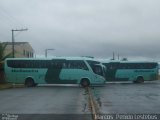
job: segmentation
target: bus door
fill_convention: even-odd
[[[116,78],[116,74],[118,67],[119,63],[117,62],[110,62],[112,63],[108,63],[106,66],[106,73],[105,77],[106,75],[106,80],[111,81],[116,81],[117,79]]]
[[[54,58],[51,62],[51,63],[46,73],[45,78],[46,83],[57,84],[58,82],[58,84],[62,82],[60,79],[60,75],[62,70],[63,64],[65,61],[66,60],[60,59],[55,59],[54,61]]]

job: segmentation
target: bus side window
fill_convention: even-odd
[[[88,69],[85,63],[83,62],[85,61],[77,60],[68,60],[65,67],[69,69],[81,69],[88,70]]]
[[[21,61],[17,60],[16,62],[18,63],[16,63],[18,68],[23,68],[24,66],[23,67],[24,62],[23,64],[24,61]]]
[[[51,61],[47,61],[49,62],[45,61],[47,62],[44,64],[46,64],[46,68],[50,68],[51,66]]]
[[[16,68],[15,67],[15,65],[13,60],[8,60],[7,63],[8,67]]]
[[[88,69],[85,63],[83,62],[85,61],[78,61],[78,68],[81,69],[88,70]]]

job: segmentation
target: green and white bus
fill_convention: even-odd
[[[131,61],[103,61],[102,64],[106,66],[106,70],[105,74],[106,78],[106,81],[133,81],[135,83],[143,83],[144,81],[157,80],[158,80],[158,63],[156,62],[147,62]]]
[[[25,84],[27,87],[31,87],[40,84],[79,84],[84,87],[91,85],[99,84],[103,84],[105,83],[105,79],[103,65],[99,62],[92,59],[81,57],[74,57],[70,58],[60,57],[56,57],[52,59],[45,59],[25,58],[9,58],[5,60],[5,71],[6,79],[8,82]]]

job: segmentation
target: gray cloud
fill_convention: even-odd
[[[159,50],[160,38],[160,6],[159,8],[160,1],[158,0],[100,0],[80,0],[82,1],[74,0],[34,0],[30,1],[26,0],[0,0],[0,31],[1,41],[11,41],[11,29],[16,28],[28,27],[30,29],[26,32],[20,33],[15,37],[16,41],[27,41],[31,43],[37,54],[44,54],[44,49],[49,48],[53,48],[57,49],[49,54],[60,56],[78,56],[87,55],[106,58],[111,57],[113,51],[116,53],[126,57],[145,57],[159,60],[160,56]]]

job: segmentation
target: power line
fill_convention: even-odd
[[[14,24],[19,25],[19,23],[22,27],[23,25],[23,23],[18,20],[6,10],[5,9],[4,7],[0,6],[0,12],[3,17],[5,17],[8,22]]]

